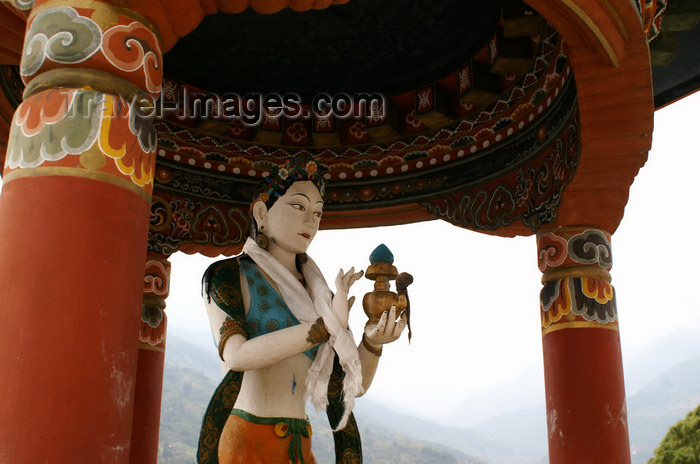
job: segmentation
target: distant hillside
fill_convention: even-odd
[[[645,464],[653,455],[654,450],[660,443],[670,427],[683,418],[700,403],[700,358],[687,361],[667,371],[648,384],[635,395],[628,400],[628,421],[630,428],[630,438],[633,464]]]
[[[188,338],[181,337],[179,333],[175,335],[169,332],[166,347],[166,365],[175,366],[198,370],[204,373],[210,378],[218,382],[224,375],[219,358],[217,350],[213,342],[209,339],[209,343],[205,349],[198,339],[196,343],[192,333],[184,333]]]
[[[692,359],[700,358],[700,330],[693,330],[685,329],[675,331],[659,340],[646,350],[625,363],[625,384],[629,397],[633,396],[642,388],[673,366]]]
[[[542,408],[545,396],[544,389],[544,374],[541,364],[529,368],[503,384],[458,400],[459,402],[451,414],[440,422],[455,426],[467,426],[479,429],[478,424],[503,416],[508,416],[516,412],[536,408]],[[628,397],[635,395],[639,390],[671,367],[691,359],[700,358],[700,330],[683,329],[675,331],[657,341],[647,349],[632,358],[624,358],[625,382]],[[538,425],[536,430],[542,430]]]
[[[212,393],[223,376],[217,354],[212,344],[211,352],[170,333],[167,340],[159,444],[159,464],[192,464],[196,462],[196,449],[202,417]]]
[[[545,464],[547,451],[544,405],[493,417],[474,427],[451,427],[397,412],[364,398],[359,398],[355,411],[361,430],[366,464],[376,464],[409,462],[413,464],[463,464],[467,463],[494,464]],[[700,358],[688,360],[700,341],[694,341],[692,335],[679,337],[682,353],[678,352],[672,336],[655,345],[658,355],[653,349],[630,364],[627,373],[635,379],[630,382],[634,384],[655,375],[627,399],[633,464],[645,464],[669,428],[700,402]],[[209,398],[222,374],[216,351],[202,348],[170,334],[168,338],[159,460],[160,464],[193,464],[201,417]],[[314,451],[320,464],[334,463],[331,433],[325,421],[312,416],[314,427]]]
[[[493,417],[519,410],[535,407],[545,399],[544,387],[544,372],[541,365],[532,365],[509,381],[484,391],[478,392],[462,399],[449,416],[443,419],[445,423],[455,426],[474,426]]]
[[[382,428],[403,434],[415,440],[421,440],[448,447],[487,464],[539,464],[539,460],[518,449],[512,447],[510,440],[502,441],[492,439],[468,427],[458,427],[444,426],[432,421],[397,412],[373,402],[362,399],[357,402],[355,410],[359,422],[370,426]]]
[[[381,426],[367,420],[362,414],[358,412],[357,416],[363,447],[363,462],[371,464],[393,464],[397,463],[414,464],[487,464],[486,462],[470,456],[458,450],[423,439],[417,439],[409,437],[395,430]],[[312,413],[310,417],[314,431],[314,454],[320,464],[334,463],[335,461],[331,431],[326,418]],[[358,403],[365,402],[360,399]]]
[[[169,335],[166,356],[159,447],[159,464],[193,464],[196,460],[196,450],[202,416],[212,393],[222,375],[217,358],[211,359],[211,353],[176,336]],[[397,431],[373,424],[366,423],[358,415],[363,443],[364,463],[371,464],[488,464],[483,461],[472,458],[463,452],[451,449],[444,445],[432,443],[428,439],[416,440]],[[332,436],[327,420],[312,416],[314,431],[313,449],[319,464],[335,463]]]
[[[163,394],[159,443],[159,464],[192,464],[196,462],[196,451],[202,417],[211,396],[218,383],[205,375],[201,371],[178,366],[166,361]]]
[[[523,456],[530,456],[533,464],[546,464],[548,451],[546,415],[546,409],[544,403],[537,407],[520,410],[492,418],[474,427],[480,433],[487,437],[496,441],[508,441],[513,449],[521,452]]]
[[[630,434],[630,442],[633,464],[646,464],[670,427],[700,403],[700,358],[686,361],[658,375],[635,394],[627,398],[628,421]],[[542,405],[539,407],[515,412],[493,418],[475,427],[477,431],[490,438],[502,441],[508,440],[515,449],[535,455],[539,452],[543,454],[547,453],[546,425],[544,421],[546,408]],[[516,459],[513,464],[525,463],[520,459]]]

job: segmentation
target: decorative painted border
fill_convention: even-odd
[[[207,256],[232,255],[240,252],[248,235],[250,224],[247,207],[218,205],[187,198],[170,195],[160,191],[152,197],[151,219],[147,246],[149,253],[156,253],[167,257],[178,250],[187,253],[201,253]]]
[[[171,264],[165,259],[158,259],[150,258],[146,261],[144,283],[143,293],[149,295],[157,296],[163,299],[167,298],[169,294]]]
[[[571,322],[582,321],[593,322],[604,325],[617,322],[617,314],[615,294],[613,286],[604,280],[590,277],[568,277],[546,282],[540,294],[541,321],[543,330],[549,329],[551,325],[560,322]]]
[[[106,71],[111,75],[126,80],[154,97],[159,94],[162,86],[162,54],[157,36],[151,29],[136,19],[125,14],[123,9],[117,10],[108,5],[91,1],[92,8],[75,8],[68,6],[58,6],[45,9],[30,17],[24,43],[20,73],[25,84],[29,84],[38,75],[52,69],[76,67]]]
[[[488,204],[498,206],[498,199],[510,198],[514,214],[495,223],[486,221],[493,216],[491,210],[483,208],[486,219],[463,225],[485,229],[507,225],[517,219],[534,230],[554,216],[562,188],[573,176],[579,155],[578,124],[575,87],[572,82],[558,103],[558,108],[539,120],[539,126],[505,147],[500,147],[490,161],[499,160],[493,178],[497,179],[486,185],[479,185],[483,172],[475,173],[470,163],[422,176],[398,178],[392,183],[377,183],[360,187],[329,183],[326,195],[327,211],[357,208],[358,204],[370,206],[395,202],[396,204],[425,195],[433,198],[424,206],[439,217],[458,223],[448,208],[440,207],[441,202],[451,202],[434,198],[483,198],[485,190],[501,196]],[[199,252],[209,256],[234,254],[240,250],[249,230],[248,206],[258,183],[254,177],[215,175],[199,169],[186,167],[181,163],[160,158],[155,174],[156,190],[153,198],[148,250],[167,256],[178,250],[190,253]],[[450,189],[466,193],[449,194]]]
[[[557,100],[572,72],[559,35],[551,25],[546,24],[537,55],[528,71],[511,89],[506,98],[497,100],[481,111],[442,129],[388,142],[337,148],[320,148],[306,147],[290,149],[197,133],[186,126],[178,126],[170,120],[160,120],[156,124],[159,134],[159,156],[217,172],[223,172],[262,178],[272,165],[281,163],[290,156],[301,152],[307,152],[328,168],[327,178],[340,181],[354,179],[378,179],[384,176],[400,175],[429,166],[438,167],[464,156],[479,156],[480,152],[516,134],[548,110]],[[179,82],[166,79],[163,97],[169,101],[177,101]]]
[[[566,185],[572,180],[577,167],[580,154],[580,145],[577,112],[574,95],[572,102],[562,96],[561,105],[569,110],[565,117],[548,121],[540,121],[541,127],[534,135],[535,139],[545,143],[538,147],[522,151],[520,156],[513,157],[508,169],[489,177],[495,180],[476,189],[464,188],[452,195],[444,196],[421,203],[432,215],[456,225],[474,230],[494,230],[509,226],[518,221],[534,232],[555,218],[562,193]],[[504,154],[509,151],[501,147],[500,153]],[[552,141],[549,134],[557,135]]]
[[[18,108],[13,117],[6,156],[4,173],[5,177],[17,170],[50,167],[77,168],[92,172],[102,172],[128,181],[148,194],[152,191],[156,144],[156,135],[151,119],[132,104],[118,97],[85,89],[52,89],[27,98]]]
[[[538,251],[538,268],[545,273],[549,271],[568,266],[596,266],[606,271],[610,270],[613,264],[610,235],[606,232],[595,229],[587,229],[579,231],[567,229],[551,232],[542,232],[537,235]]]
[[[565,228],[547,231],[542,231],[537,234],[538,257],[538,267],[543,273],[543,287],[540,293],[541,319],[543,334],[566,328],[611,328],[617,331],[617,312],[615,292],[609,272],[613,265],[610,238],[610,234],[605,231],[591,228]]]
[[[170,276],[171,265],[166,259],[149,256],[145,268],[141,322],[139,340],[141,344],[164,350],[165,346],[167,319],[164,309],[166,305],[165,300],[169,294]]]
[[[377,179],[355,179],[351,182],[331,182],[327,183],[326,210],[334,211],[384,207],[419,201],[432,213],[449,220],[452,197],[463,192],[481,198],[480,189],[495,190],[500,184],[496,179],[485,185],[483,180],[507,178],[504,182],[515,207],[510,218],[499,223],[503,226],[521,218],[528,228],[532,229],[554,218],[562,189],[571,180],[580,153],[575,85],[571,79],[554,106],[537,120],[537,124],[521,132],[506,143],[493,146],[479,156],[466,156],[464,150],[459,149],[451,163],[437,168]],[[180,196],[195,197],[209,202],[246,208],[259,181],[252,163],[247,171],[237,171],[235,175],[215,174],[198,168],[194,162],[187,162],[177,154],[174,161],[159,156],[156,178],[157,190]],[[451,221],[464,226],[485,229],[499,224],[485,225],[459,217]],[[439,198],[447,198],[442,204]]]

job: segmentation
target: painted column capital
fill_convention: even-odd
[[[538,265],[543,274],[543,287],[540,294],[541,321],[543,335],[560,329],[593,327],[618,330],[615,294],[611,281],[612,256],[610,234],[598,229],[581,227],[544,230],[537,233],[538,257]]]
[[[612,267],[611,236],[608,232],[596,228],[560,228],[548,230],[543,228],[537,232],[538,260],[538,267],[544,274],[543,281],[551,280],[567,270],[573,275],[582,272],[598,272],[609,281],[610,279],[609,272]]]
[[[10,129],[3,179],[7,183],[17,178],[53,175],[81,177],[113,184],[136,193],[150,205],[153,186],[157,137],[154,125],[156,96],[160,94],[162,78],[162,52],[157,32],[147,19],[133,11],[96,0],[51,0],[37,1],[29,16],[20,68],[21,77],[26,85],[24,100],[16,110]]]
[[[166,306],[165,300],[169,294],[171,264],[165,257],[149,253],[145,267],[143,294],[143,301],[141,315],[141,326],[139,336],[140,349],[149,349],[164,352],[167,326],[167,317],[164,310]]]
[[[33,8],[28,19],[19,73],[26,85],[25,98],[43,90],[60,87],[87,88],[128,98],[142,93],[154,98],[159,94],[162,83],[162,54],[158,31],[146,18],[134,11],[93,0],[56,0],[42,3]]]

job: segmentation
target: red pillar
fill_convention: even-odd
[[[160,83],[160,51],[155,32],[134,19],[140,16],[96,1],[91,3],[66,1],[40,4],[30,16],[20,72],[27,86],[25,100],[17,110],[11,126],[0,203],[0,363],[3,367],[0,386],[0,463],[128,463],[129,457],[138,349],[134,340],[138,337],[155,148],[152,120],[127,103],[129,95],[156,93]],[[126,34],[139,38],[125,42]]]
[[[579,228],[575,229],[559,229],[538,232],[538,260],[544,283],[540,298],[543,340],[547,415],[550,464],[630,464],[630,455],[625,395],[618,324],[614,290],[611,284],[609,271],[612,266],[612,259],[609,234],[600,230]]]
[[[167,319],[164,309],[169,290],[170,264],[165,257],[148,254],[143,289],[143,299],[138,347],[139,346],[131,446],[130,464],[156,464],[157,460],[165,353],[165,345],[167,325]]]

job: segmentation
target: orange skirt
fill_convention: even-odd
[[[218,453],[220,464],[317,464],[311,449],[311,427],[308,421],[299,419],[271,418],[261,418],[240,410],[234,409],[228,419],[222,432],[220,439]]]

